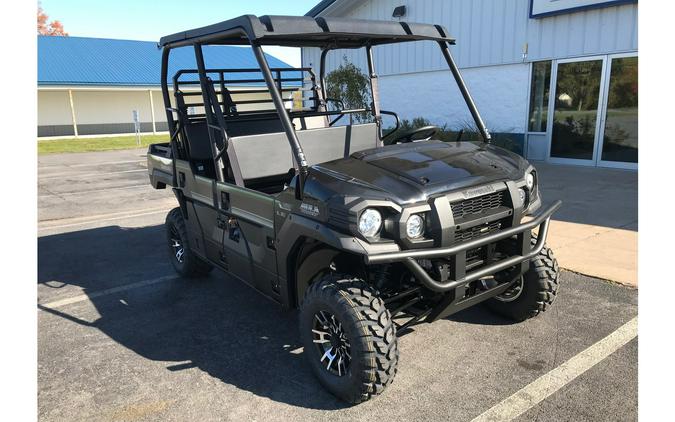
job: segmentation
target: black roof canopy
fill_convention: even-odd
[[[302,47],[358,48],[363,46],[425,40],[440,41],[454,44],[454,39],[449,37],[445,28],[439,25],[403,22],[324,17],[294,16],[267,16],[244,15],[223,22],[162,37],[159,43],[161,47],[175,47],[200,43],[213,44],[248,44],[250,40],[262,45],[274,45]]]

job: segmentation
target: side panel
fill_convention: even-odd
[[[268,296],[278,300],[279,296],[279,278],[277,274],[277,265],[273,216],[275,202],[273,197],[259,192],[225,183],[216,183],[217,206],[220,220],[224,230],[224,251],[229,271]]]
[[[187,224],[191,236],[190,241],[193,248],[202,255],[216,262],[219,262],[223,232],[217,225],[217,212],[214,206],[214,189],[215,181],[201,176],[195,176],[188,162],[183,160],[176,160],[176,170],[178,174],[177,178],[179,187],[187,198],[191,199],[192,206],[187,208],[189,209]],[[194,213],[194,217],[190,213]]]
[[[151,184],[155,189],[164,189],[167,185],[171,186],[173,178],[173,171],[172,154],[170,146],[167,142],[162,144],[150,144],[147,155],[147,164],[148,172]]]

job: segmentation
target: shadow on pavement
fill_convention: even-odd
[[[166,362],[166,370],[175,372],[196,367],[225,383],[263,397],[300,407],[331,410],[347,407],[321,388],[311,373],[304,359],[297,331],[296,312],[283,312],[279,306],[242,283],[231,279],[217,269],[208,278],[189,280],[179,278],[104,296],[90,296],[90,300],[100,317],[92,322],[69,313],[68,306],[58,310],[39,306],[44,311],[78,324],[97,329],[121,345],[150,360]],[[76,286],[88,294],[141,281],[174,274],[166,254],[163,225],[130,229],[113,226],[42,237],[38,239],[39,277],[39,291],[46,295],[54,289]],[[475,324],[508,324],[481,307],[466,310],[448,319]]]
[[[100,317],[92,322],[81,319],[68,312],[68,308],[52,309],[38,306],[44,311],[78,324],[97,329],[121,345],[150,360],[166,362],[167,370],[175,372],[195,367],[226,383],[260,396],[301,407],[332,410],[345,407],[317,383],[304,360],[296,326],[296,312],[283,312],[279,306],[242,283],[230,279],[222,272],[215,270],[208,278],[190,280],[178,279],[110,295],[89,298]],[[43,237],[38,240],[39,278],[41,289],[58,288],[73,285],[83,288],[88,294],[105,289],[173,273],[164,248],[163,226],[130,229],[109,227]]]

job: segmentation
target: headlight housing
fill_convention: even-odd
[[[529,191],[532,192],[535,186],[535,181],[536,183],[534,172],[529,172],[526,176],[526,185]]]
[[[380,212],[371,208],[369,208],[362,212],[358,222],[358,229],[361,234],[366,237],[372,237],[376,236],[379,232],[382,226],[382,216]]]
[[[518,192],[520,201],[524,208],[527,208],[529,205],[528,196],[527,191],[523,188],[518,188]]]
[[[423,235],[424,231],[424,219],[418,214],[412,214],[408,219],[406,223],[406,235],[410,238],[417,238]]]

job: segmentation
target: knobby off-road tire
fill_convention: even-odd
[[[209,273],[214,268],[209,264],[198,257],[190,250],[189,238],[183,217],[180,208],[175,208],[167,214],[165,225],[167,236],[167,243],[170,259],[173,266],[177,273],[184,277],[189,278],[203,276]]]
[[[363,402],[380,393],[392,382],[396,374],[399,355],[396,330],[389,311],[373,288],[360,279],[345,275],[331,274],[322,277],[307,289],[300,311],[299,319],[300,333],[306,355],[313,372],[323,386],[339,399],[352,404]],[[329,366],[329,359],[324,352],[334,344],[323,341],[328,337],[320,332],[329,333],[331,326],[335,326],[339,335],[347,344],[337,358],[348,357],[348,364],[341,366],[333,364]]]
[[[551,249],[545,245],[540,253],[531,260],[528,271],[523,275],[521,280],[517,281],[513,287],[500,296],[492,298],[485,302],[486,306],[496,313],[519,322],[537,316],[551,306],[555,299],[559,288],[559,268],[558,263]],[[536,244],[537,237],[533,236],[531,241],[532,247]]]

